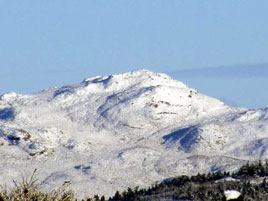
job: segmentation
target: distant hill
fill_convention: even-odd
[[[268,63],[264,63],[262,64],[256,64],[240,65],[226,66],[214,67],[200,68],[184,70],[172,71],[168,73],[172,75],[172,76],[177,77],[188,77],[186,76],[193,77],[244,77],[268,77]]]

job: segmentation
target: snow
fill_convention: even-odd
[[[12,179],[16,178],[24,172],[30,175],[34,169],[38,169],[39,180],[43,182],[45,188],[50,189],[60,186],[66,180],[71,181],[71,186],[77,194],[85,197],[89,195],[100,194],[111,196],[117,190],[121,191],[128,188],[137,186],[146,187],[158,181],[183,174],[194,174],[211,170],[233,170],[248,161],[267,158],[268,139],[266,135],[268,128],[268,116],[267,109],[248,110],[241,108],[233,108],[217,100],[201,94],[182,83],[172,79],[167,75],[155,73],[145,70],[139,70],[122,74],[109,76],[101,76],[85,79],[79,84],[49,89],[30,95],[23,95],[12,93],[2,95],[0,99],[0,180],[5,181],[7,185],[12,184]]]
[[[233,190],[227,190],[223,192],[225,193],[224,194],[226,198],[226,200],[236,199],[242,194],[240,192]]]

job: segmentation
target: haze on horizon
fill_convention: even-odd
[[[69,0],[49,1],[8,1],[0,0],[0,21],[1,25],[0,38],[0,94],[12,91],[19,93],[32,93],[53,87],[78,83],[87,77],[116,74],[142,68],[157,72],[166,73],[205,94],[222,100],[231,105],[250,108],[268,107],[268,96],[265,92],[268,83],[267,74],[255,75],[262,65],[267,66],[268,36],[267,12],[268,2],[264,0],[213,1],[214,0],[200,1],[173,0],[169,1],[154,0],[144,1],[126,1],[122,0],[114,1],[73,1]],[[251,76],[241,73],[234,77],[235,71],[248,72]],[[214,67],[214,71],[209,71],[207,67]],[[199,68],[201,70],[189,70]],[[248,65],[252,66],[249,70]]]

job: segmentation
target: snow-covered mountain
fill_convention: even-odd
[[[265,159],[268,155],[268,109],[248,110],[241,108],[232,108],[217,100],[201,94],[178,81],[173,80],[166,75],[143,70],[105,77],[88,78],[79,84],[49,89],[33,95],[21,95],[14,93],[3,94],[0,99],[0,181],[4,181],[7,185],[11,184],[12,179],[23,174],[31,174],[36,167],[44,187],[51,188],[56,187],[67,181],[71,181],[71,186],[79,195],[84,196],[97,194],[112,195],[115,191],[137,186],[146,187],[157,181],[182,174],[222,170],[233,170],[247,161]]]

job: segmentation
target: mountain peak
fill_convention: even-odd
[[[153,129],[157,128],[163,124],[170,124],[177,121],[189,121],[190,119],[203,118],[209,110],[211,115],[219,115],[220,113],[228,111],[228,107],[221,102],[215,99],[207,97],[186,86],[181,82],[172,79],[168,76],[164,74],[155,73],[145,70],[138,70],[117,75],[103,76],[99,76],[85,79],[81,84],[77,85],[66,86],[58,89],[54,92],[53,99],[53,104],[66,109],[73,115],[79,116],[79,122],[83,119],[84,123],[93,123],[94,127],[115,130],[129,126],[135,127],[141,127],[149,129]],[[95,110],[91,110],[93,105]],[[158,123],[149,123],[155,121]],[[139,119],[135,118],[139,115]],[[95,118],[88,118],[91,116]]]
[[[143,69],[139,70],[138,70],[121,74],[106,76],[99,76],[85,79],[82,83],[87,85],[87,86],[91,84],[102,86],[104,86],[99,89],[104,90],[102,89],[109,90],[123,90],[127,88],[132,86],[139,85],[142,87],[150,86],[163,85],[176,86],[181,85],[179,86],[183,88],[187,87],[183,83],[173,80],[167,75],[158,73],[154,73],[150,71]]]

